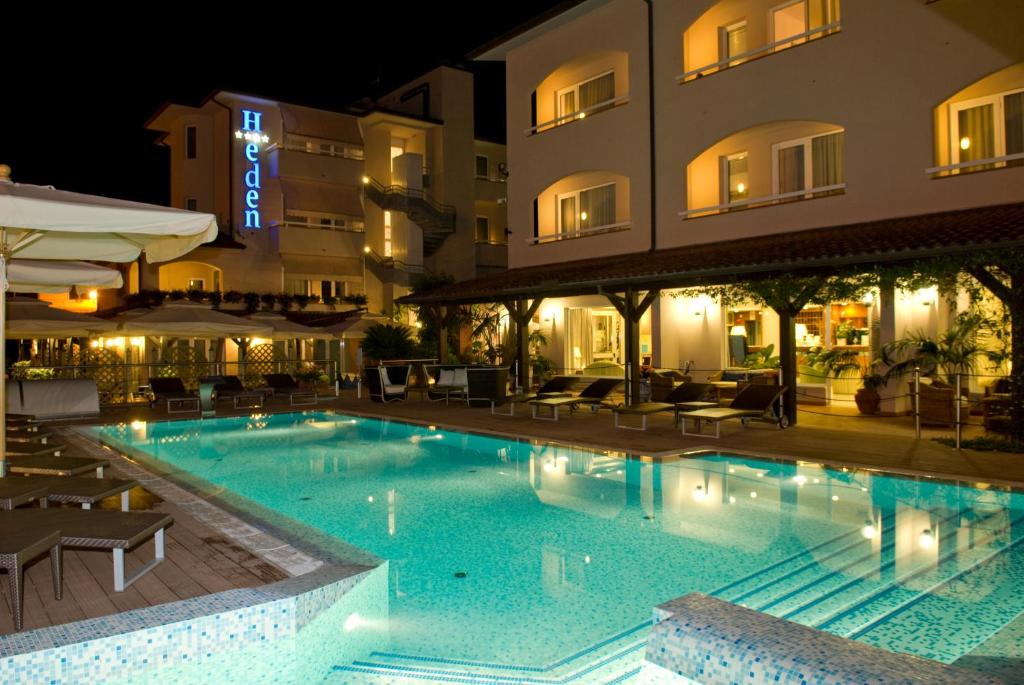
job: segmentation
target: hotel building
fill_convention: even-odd
[[[1024,47],[1018,30],[1024,25],[1024,4],[1010,1],[910,0],[590,0],[567,4],[474,53],[474,59],[506,62],[509,243],[510,270],[549,266],[554,274],[578,261],[678,249],[726,240],[743,241],[807,229],[863,225],[868,222],[1024,201]],[[640,320],[639,353],[657,367],[695,369],[694,375],[738,364],[746,350],[779,344],[779,316],[756,305],[725,307],[706,298],[677,298],[664,289]],[[881,293],[861,301],[806,308],[796,318],[797,347],[846,345],[859,351],[865,367],[882,343],[908,331],[941,329],[966,302],[948,302],[932,293]],[[550,339],[544,354],[568,372],[592,369],[604,362],[624,363],[624,322],[608,298],[592,287],[590,295],[546,296],[532,321]],[[859,380],[829,383],[828,393],[852,394]]]
[[[129,289],[249,291],[337,297],[366,293],[370,312],[390,312],[394,299],[408,292],[413,279],[420,273],[450,274],[462,281],[506,268],[504,145],[474,138],[472,73],[443,66],[379,99],[372,107],[332,112],[224,90],[211,95],[198,106],[167,104],[146,125],[161,134],[160,143],[170,148],[172,206],[215,213],[223,232],[216,241],[166,265],[134,265],[128,279]]]

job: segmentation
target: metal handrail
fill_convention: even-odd
[[[925,169],[925,174],[935,174],[958,170],[965,168],[982,166],[1017,160],[1024,160],[1024,153],[1015,153],[1013,154],[959,163],[933,167]]]
[[[528,136],[540,132],[541,129],[551,128],[571,121],[584,119],[589,114],[601,110],[608,109],[627,102],[630,97],[628,93],[611,99],[600,102],[572,113],[563,115],[549,121],[538,124],[524,130],[524,134]]]
[[[686,219],[698,214],[716,214],[725,209],[743,208],[758,205],[770,205],[786,199],[806,197],[829,192],[846,189],[846,183],[817,187],[808,189],[776,194],[729,203],[726,203],[683,211],[679,213],[680,218]]]
[[[412,273],[423,273],[427,270],[422,264],[417,265],[398,260],[393,257],[387,257],[381,255],[371,248],[364,248],[364,254],[383,267],[403,270]]]
[[[455,206],[441,203],[435,200],[432,196],[421,189],[412,189],[404,186],[396,185],[390,185],[386,186],[374,179],[368,176],[363,176],[363,185],[372,187],[375,190],[385,195],[393,195],[421,200],[433,209],[439,213],[454,215],[456,211]]]
[[[747,61],[754,57],[775,51],[779,47],[805,39],[814,40],[814,34],[824,34],[816,38],[822,38],[837,32],[841,29],[841,21],[836,21],[828,24],[816,27],[803,32],[736,55],[725,58],[713,63],[679,74],[675,78],[678,83],[688,82],[702,76],[706,71],[711,70],[715,73]]]
[[[531,237],[526,239],[527,244],[539,244],[577,238],[585,237],[591,235],[612,232],[620,230],[625,230],[631,227],[631,219],[627,221],[587,228],[569,232],[557,233],[543,236]]]

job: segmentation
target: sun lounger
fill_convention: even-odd
[[[268,386],[272,389],[274,396],[283,395],[288,397],[291,406],[310,405],[316,404],[317,398],[315,391],[302,388],[298,383],[291,375],[284,373],[274,373],[270,374],[262,374]]]
[[[67,476],[76,476],[95,470],[97,478],[102,478],[104,468],[109,465],[109,461],[82,457],[58,457],[50,455],[15,455],[7,454],[7,465],[10,473],[24,475]]]
[[[37,430],[33,431],[21,431],[8,428],[6,435],[6,441],[9,445],[12,443],[25,443],[46,444],[53,436],[50,432]]]
[[[65,447],[59,444],[47,444],[26,442],[24,443],[8,443],[5,453],[8,455],[29,456],[37,456],[48,455],[59,456]]]
[[[200,411],[200,400],[198,396],[186,389],[181,379],[176,377],[169,377],[165,378],[153,377],[150,381],[150,387],[154,395],[154,399],[151,406],[160,401],[167,401],[167,414],[196,412]]]
[[[11,510],[19,506],[38,500],[42,507],[46,507],[48,490],[45,485],[31,478],[9,476],[0,480],[0,510]]]
[[[567,408],[572,412],[581,405],[588,405],[592,411],[597,411],[609,395],[615,388],[623,383],[623,379],[611,378],[599,378],[582,390],[579,395],[567,397],[552,397],[535,399],[530,401],[532,418],[557,421],[560,408]],[[551,417],[540,416],[538,411],[542,408],[547,408],[551,410]]]
[[[646,431],[648,423],[648,417],[653,414],[670,411],[674,412],[674,422],[673,426],[677,425],[681,414],[698,409],[718,407],[717,402],[705,400],[714,390],[714,386],[708,383],[694,383],[686,382],[677,386],[667,393],[663,401],[641,403],[628,407],[619,407],[613,408],[616,428]],[[621,424],[621,416],[641,416],[641,423],[639,427]]]
[[[751,384],[740,390],[730,406],[693,410],[682,415],[682,435],[702,436],[701,429],[702,422],[706,421],[714,424],[715,428],[714,438],[720,438],[720,423],[725,420],[738,419],[745,425],[752,420],[767,420],[777,424],[781,430],[789,424],[782,410],[780,399],[787,387],[775,385]],[[688,420],[695,421],[696,432],[688,432],[685,425]]]
[[[266,394],[263,390],[247,389],[237,375],[218,376],[219,380],[215,386],[218,400],[223,399],[231,399],[234,408],[257,408],[262,407]]]
[[[9,512],[0,513],[0,519],[26,530],[58,530],[62,547],[89,549],[113,550],[113,575],[115,591],[120,592],[158,564],[164,559],[164,531],[173,521],[173,517],[167,514],[150,512],[122,512],[99,510],[86,511],[66,508],[49,508],[45,509],[21,509]],[[124,553],[151,538],[155,539],[155,557],[129,577],[125,575]]]
[[[11,605],[15,630],[19,631],[23,628],[24,586],[24,564],[49,551],[51,561],[54,595],[57,600],[62,599],[63,584],[62,569],[62,554],[59,529],[44,524],[39,525],[26,521],[20,517],[15,518],[12,513],[0,513],[0,568],[7,570],[9,589],[9,600]]]

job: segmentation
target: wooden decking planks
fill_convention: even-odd
[[[133,492],[133,504],[147,502],[153,510],[172,514],[176,522],[166,530],[166,559],[120,594],[113,591],[112,553],[108,551],[82,550],[64,550],[64,598],[59,601],[54,598],[48,557],[41,557],[25,569],[25,629],[29,630],[146,607],[233,589],[258,586],[286,578],[285,573],[228,541],[178,507],[151,497],[136,497]],[[13,621],[9,606],[7,576],[0,573],[0,635],[13,633]],[[153,558],[153,541],[147,541],[125,556],[128,574]],[[105,507],[118,509],[120,498],[113,498]]]

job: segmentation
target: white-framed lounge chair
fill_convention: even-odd
[[[408,396],[408,381],[411,371],[411,365],[395,365],[387,366],[370,367],[366,369],[367,382],[371,401],[383,403],[405,401]]]
[[[729,407],[698,409],[681,415],[683,435],[708,437],[701,432],[702,421],[714,424],[715,428],[714,438],[720,438],[720,425],[723,420],[738,419],[745,425],[752,420],[765,420],[777,424],[780,429],[788,427],[788,420],[782,409],[781,398],[787,386],[775,385],[751,384],[741,389]],[[686,423],[690,420],[695,421],[695,432],[687,432]]]
[[[686,382],[677,386],[665,396],[664,401],[639,403],[631,406],[617,407],[613,408],[616,429],[624,429],[646,431],[648,423],[648,417],[654,414],[671,411],[674,413],[674,428],[678,423],[680,415],[698,409],[717,407],[717,402],[704,399],[714,392],[714,386],[708,383],[694,383]],[[623,424],[621,420],[622,416],[638,416],[642,419],[640,427]]]
[[[560,408],[567,408],[572,412],[582,405],[588,405],[594,413],[605,403],[606,399],[614,389],[623,383],[623,379],[617,378],[599,378],[591,383],[576,396],[539,398],[528,402],[531,406],[532,418],[537,419],[558,421]],[[538,411],[542,408],[547,408],[551,410],[551,417],[540,416]]]

